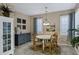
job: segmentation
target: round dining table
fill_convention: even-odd
[[[37,35],[36,38],[42,40],[42,45],[43,43],[42,47],[44,52],[45,42],[46,40],[50,40],[51,39],[51,35],[46,34],[42,35],[44,34],[40,35]]]

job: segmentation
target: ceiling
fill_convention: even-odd
[[[45,13],[45,7],[48,7],[47,11],[50,12],[54,12],[66,10],[70,9],[74,9],[74,8],[76,4],[74,3],[13,3],[12,5],[14,6],[14,10],[22,13],[26,15],[34,15],[41,14]]]

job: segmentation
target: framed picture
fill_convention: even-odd
[[[24,19],[22,19],[22,24],[26,24],[26,20]]]
[[[17,18],[17,23],[21,23],[21,19],[19,18]]]
[[[17,28],[21,29],[21,25],[17,25]]]
[[[22,29],[25,30],[26,29],[26,25],[22,25]]]

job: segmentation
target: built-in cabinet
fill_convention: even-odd
[[[0,55],[8,55],[6,54],[10,55],[8,54],[14,54],[14,29],[13,22],[13,18],[11,18],[0,16]]]

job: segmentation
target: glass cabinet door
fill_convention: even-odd
[[[5,52],[9,50],[11,50],[11,23],[9,22],[3,22],[3,52]]]

